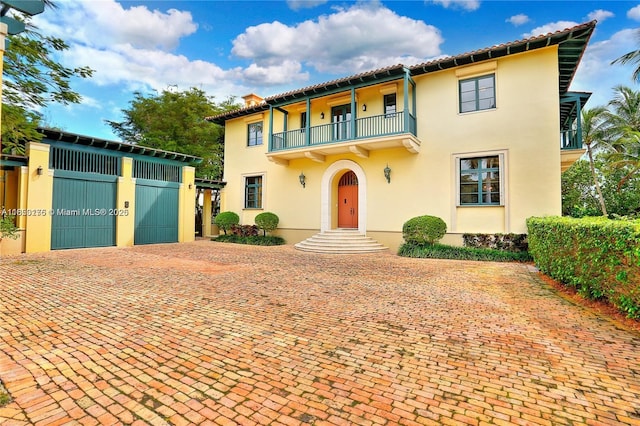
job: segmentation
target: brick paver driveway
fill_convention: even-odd
[[[525,265],[406,259],[394,255],[334,256],[297,252],[291,247],[247,247],[200,241],[196,243],[67,251],[0,259],[0,377],[14,400],[0,410],[0,423],[13,424],[312,424],[319,425],[362,424],[640,424],[640,336],[560,298]]]

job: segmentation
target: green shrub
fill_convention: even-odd
[[[233,212],[228,211],[226,212],[222,212],[217,215],[214,222],[219,228],[223,230],[225,235],[227,234],[227,229],[231,229],[232,225],[236,225],[239,224],[239,215]]]
[[[258,214],[255,218],[255,223],[257,227],[263,230],[263,235],[266,236],[266,233],[274,231],[277,227],[279,222],[279,218],[276,214],[269,212],[265,212]]]
[[[232,234],[227,235],[221,235],[216,238],[212,238],[212,241],[226,243],[231,243],[252,245],[265,246],[270,246],[281,245],[285,244],[285,240],[283,238],[275,236],[262,236],[258,235],[248,236],[244,236]]]
[[[506,262],[527,262],[531,261],[531,257],[528,252],[515,252],[500,250],[483,248],[457,247],[440,244],[428,244],[422,245],[406,243],[399,248],[398,254],[405,257],[422,258],[448,259],[461,260],[487,261]]]
[[[588,298],[606,300],[633,318],[640,318],[640,220],[611,220],[603,217],[577,219],[565,217],[549,217],[547,218],[528,218],[527,223],[529,234],[529,249],[539,269],[546,274],[566,285],[575,287],[580,294]]]
[[[19,238],[18,229],[15,225],[15,217],[11,215],[7,215],[0,218],[0,242],[4,238],[15,239]]]
[[[412,244],[434,244],[438,241],[445,235],[447,228],[446,223],[440,218],[433,216],[426,215],[412,218],[403,224],[403,237],[406,242]]]
[[[480,248],[484,248],[514,252],[524,252],[528,251],[528,247],[527,234],[520,234],[510,233],[506,234],[498,233],[494,234],[474,233],[465,233],[463,236],[463,243],[465,247]]]

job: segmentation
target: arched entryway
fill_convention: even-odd
[[[338,183],[338,228],[358,228],[358,180],[356,174],[350,170],[343,174]]]
[[[338,160],[327,168],[322,177],[321,186],[321,231],[324,232],[341,225],[336,222],[332,222],[332,214],[337,215],[335,202],[339,199],[339,180],[350,172],[353,176],[345,178],[358,183],[355,185],[357,197],[354,201],[356,202],[356,207],[354,211],[355,218],[355,222],[352,223],[352,227],[357,229],[361,234],[366,234],[367,200],[366,201],[367,185],[367,181],[363,168],[357,163],[350,160]]]

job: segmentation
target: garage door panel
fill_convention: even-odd
[[[134,244],[146,244],[178,242],[178,188],[164,185],[155,186],[136,184],[135,229]]]
[[[116,206],[116,186],[115,182],[96,181],[54,177],[53,196],[52,233],[51,248],[56,249],[95,247],[113,246],[116,242],[115,216],[109,214]]]

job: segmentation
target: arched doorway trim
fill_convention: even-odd
[[[332,211],[331,200],[333,191],[338,189],[333,187],[334,177],[339,173],[346,170],[352,170],[356,175],[358,179],[358,231],[363,234],[367,234],[366,233],[367,201],[366,197],[367,191],[367,183],[364,171],[360,165],[353,161],[349,160],[338,160],[327,168],[322,176],[321,187],[321,233],[331,229],[331,215]]]

